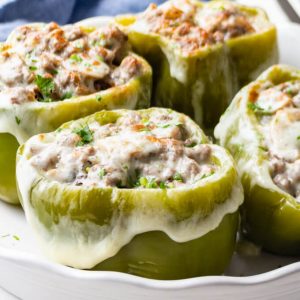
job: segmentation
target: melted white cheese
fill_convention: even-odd
[[[149,190],[137,199],[136,206],[130,215],[114,215],[111,224],[106,226],[99,226],[89,222],[73,221],[67,216],[61,218],[59,223],[53,225],[51,230],[47,230],[43,224],[41,224],[35,212],[30,203],[31,189],[39,180],[40,189],[47,189],[51,183],[45,181],[28,162],[24,156],[20,158],[17,169],[17,178],[21,179],[19,188],[23,199],[23,205],[26,215],[27,220],[33,228],[40,243],[45,253],[52,259],[63,264],[78,268],[91,268],[108,258],[114,256],[122,247],[130,242],[135,235],[142,233],[152,231],[163,231],[176,242],[184,242],[199,238],[217,227],[220,223],[226,214],[232,213],[236,212],[243,200],[243,194],[241,185],[238,180],[234,185],[230,197],[222,204],[217,205],[209,216],[201,217],[197,214],[186,220],[179,223],[175,222],[171,214],[162,206],[160,193],[156,190]],[[119,189],[115,189],[113,193],[112,202],[121,196]],[[177,190],[168,190],[168,196],[178,198]],[[153,202],[151,211],[148,202],[150,196]],[[210,179],[218,181],[220,174]],[[88,240],[85,232],[88,232],[90,238]],[[214,151],[220,151],[216,145]],[[203,184],[205,185],[208,179],[204,179]]]
[[[256,102],[263,111],[269,113],[273,112],[274,114],[262,117],[262,110],[257,110],[254,116],[250,111],[248,99],[252,98],[251,92],[256,86],[256,82],[241,90],[215,129],[215,137],[220,140],[220,144],[227,147],[232,150],[240,147],[243,154],[238,156],[237,165],[241,177],[246,174],[250,179],[251,186],[258,185],[270,190],[274,190],[280,193],[286,193],[288,198],[291,194],[296,194],[296,200],[299,201],[297,195],[300,194],[299,176],[300,172],[299,163],[299,151],[300,142],[298,138],[300,132],[299,121],[299,108],[292,108],[292,100],[289,95],[284,95],[278,92],[278,88],[286,86],[275,86],[263,93],[263,95],[258,97]],[[278,173],[284,176],[289,186],[282,188],[275,183],[279,178],[272,179],[270,172],[270,161],[262,156],[261,147],[267,147],[269,156],[270,155],[281,161],[285,165],[283,170]],[[258,80],[269,80],[269,74],[273,72],[272,68],[261,75]],[[288,67],[283,66],[279,66],[284,70]],[[266,103],[262,103],[264,99]]]
[[[271,138],[271,149],[272,153],[280,158],[283,158],[290,161],[293,161],[300,158],[300,138],[298,138],[300,135],[300,109],[292,108],[288,108],[286,109],[277,111],[276,115],[274,116],[270,125],[269,133]]]

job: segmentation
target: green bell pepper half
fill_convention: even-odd
[[[270,68],[257,78],[258,79],[244,88],[238,93],[229,107],[221,119],[215,130],[215,137],[219,140],[221,145],[229,149],[237,163],[238,170],[244,187],[245,197],[245,201],[242,207],[242,231],[245,236],[253,241],[266,250],[277,254],[288,255],[300,255],[300,205],[295,198],[275,185],[271,177],[268,165],[268,155],[264,147],[264,138],[261,132],[255,112],[248,107],[252,88],[258,84],[270,81],[275,85],[291,80],[300,79],[300,71],[288,66],[281,65],[277,65]]]
[[[189,54],[184,53],[179,47],[174,47],[172,40],[158,34],[143,32],[142,26],[138,26],[137,15],[126,15],[116,17],[115,21],[128,35],[134,50],[149,61],[153,68],[154,76],[152,103],[156,106],[169,107],[186,114],[193,118],[203,129],[210,132],[218,122],[221,115],[226,109],[236,92],[243,86],[253,80],[265,69],[278,61],[277,36],[275,27],[269,21],[264,11],[260,9],[244,6],[234,3],[238,8],[258,24],[257,32],[230,39],[223,43],[218,43],[214,45],[203,47]],[[191,2],[200,8],[211,7],[221,10],[228,1],[213,1],[206,3],[192,0]]]
[[[152,80],[152,71],[150,65],[142,58],[130,52],[127,53],[136,58],[141,64],[141,70],[138,75],[129,80],[126,84],[110,88],[90,95],[75,97],[61,101],[52,102],[48,103],[44,102],[32,102],[19,105],[12,105],[0,104],[0,199],[12,203],[19,203],[16,188],[14,181],[15,175],[15,158],[17,147],[17,143],[22,144],[29,138],[34,135],[40,133],[53,131],[65,122],[83,117],[104,109],[109,110],[121,108],[135,109],[148,107],[150,103]],[[95,28],[89,26],[89,30],[94,30]]]
[[[28,142],[19,147],[17,158],[17,176],[21,202],[27,219],[34,230],[44,251],[51,259],[63,264],[77,268],[85,269],[119,271],[150,278],[161,279],[177,279],[203,275],[222,274],[229,262],[234,249],[238,220],[238,209],[243,200],[243,193],[232,158],[224,148],[211,144],[212,152],[212,159],[218,168],[214,174],[184,188],[151,189],[143,188],[86,187],[52,181],[41,174],[30,164],[27,150]],[[102,111],[85,118],[62,125],[59,130],[74,128],[80,124],[89,124],[96,121],[103,125],[114,122],[121,116],[128,113],[127,109],[126,110]],[[210,143],[199,127],[187,117],[183,117],[199,143]],[[166,109],[153,108],[146,110],[140,110],[139,113],[145,116],[152,112]],[[25,181],[23,175],[27,174]]]

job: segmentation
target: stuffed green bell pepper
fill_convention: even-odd
[[[0,53],[0,199],[13,203],[18,203],[15,180],[15,157],[18,145],[22,143],[35,134],[54,130],[64,122],[82,117],[103,109],[127,108],[131,109],[148,107],[150,103],[152,73],[151,68],[146,61],[130,51],[126,35],[115,26],[102,24],[99,28],[76,25],[70,25],[61,27],[54,23],[48,24],[35,24],[22,26],[15,30],[1,46]]]
[[[284,65],[276,65],[267,70],[255,81],[247,86],[239,92],[215,129],[215,135],[222,145],[230,150],[237,162],[245,192],[245,202],[242,209],[242,219],[243,231],[248,237],[267,250],[276,253],[290,255],[300,255],[300,249],[300,71]]]
[[[238,209],[243,200],[243,193],[232,158],[224,148],[211,144],[201,130],[190,118],[169,109],[151,108],[152,109],[134,111],[126,110],[102,111],[88,117],[67,123],[54,132],[34,136],[19,148],[17,159],[17,178],[21,201],[28,221],[36,233],[43,250],[52,260],[74,268],[119,271],[150,278],[163,279],[174,279],[222,273],[229,262],[234,249],[238,220]]]
[[[156,106],[169,107],[189,115],[205,129],[212,129],[218,123],[220,115],[224,112],[235,94],[242,86],[253,80],[266,68],[277,62],[278,58],[277,49],[276,29],[269,21],[266,15],[262,10],[248,7],[227,1],[212,1],[206,4],[193,0],[173,0],[158,6],[152,3],[146,11],[136,15],[118,16],[115,21],[127,33],[135,51],[146,58],[152,65],[154,76],[153,102]]]

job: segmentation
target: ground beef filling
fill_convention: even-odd
[[[48,102],[64,100],[76,96],[87,95],[119,85],[125,84],[134,76],[138,74],[141,67],[137,59],[133,56],[128,54],[127,36],[115,26],[108,26],[95,30],[72,25],[61,27],[55,23],[51,23],[44,26],[23,26],[17,29],[10,41],[2,45],[0,53],[0,92],[2,99],[15,104],[35,101]]]
[[[265,83],[257,92],[252,93],[252,98],[249,104],[249,108],[255,111],[259,117],[261,127],[265,137],[265,147],[268,152],[269,158],[270,173],[275,184],[280,188],[295,197],[298,202],[300,202],[300,81],[296,80],[283,83],[275,86],[269,82]]]
[[[159,6],[151,4],[146,11],[139,16],[137,24],[140,22],[145,22],[148,31],[159,34],[168,38],[174,42],[174,46],[178,46],[183,50],[189,52],[197,50],[201,47],[214,44],[219,42],[223,42],[229,39],[251,33],[255,31],[248,17],[233,4],[228,3],[221,7],[208,8],[208,7],[200,8],[188,0],[176,1]]]
[[[111,123],[101,126],[96,122],[71,129],[67,129],[51,134],[38,136],[30,140],[29,155],[32,166],[47,177],[53,180],[78,186],[118,187],[123,188],[172,188],[194,183],[215,173],[218,167],[212,161],[211,145],[200,144],[193,138],[189,128],[185,124],[181,116],[171,112],[167,114],[159,112],[148,115],[141,115],[136,112],[130,112],[118,119],[115,123]]]

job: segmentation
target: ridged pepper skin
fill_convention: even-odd
[[[239,217],[238,209],[243,200],[243,193],[232,158],[224,148],[212,144],[212,160],[218,167],[216,173],[184,188],[172,188],[162,189],[138,188],[96,187],[76,186],[52,181],[36,171],[28,161],[27,152],[28,142],[19,148],[17,159],[17,177],[21,202],[28,221],[34,230],[42,248],[47,256],[56,262],[77,268],[85,269],[119,271],[154,279],[176,279],[223,273],[230,260],[234,249]],[[82,124],[89,124],[96,121],[101,125],[113,122],[129,111],[123,110],[114,111],[102,111],[88,117],[62,125],[61,130]],[[193,121],[183,116],[199,143],[210,143],[208,139]],[[147,110],[139,110],[140,115],[163,109],[152,108]],[[27,178],[23,180],[26,172]]]
[[[127,33],[135,51],[149,61],[152,66],[154,74],[154,82],[152,102],[156,106],[169,107],[186,114],[193,118],[204,130],[212,130],[236,93],[241,87],[253,80],[265,69],[278,61],[277,36],[275,27],[269,21],[265,13],[260,9],[234,4],[243,12],[252,18],[260,19],[260,31],[230,39],[225,42],[201,48],[190,53],[185,53],[178,47],[174,47],[172,41],[158,34],[143,32],[136,24],[138,15],[126,15],[116,17],[115,21]],[[213,7],[220,10],[229,1],[212,1],[206,4],[198,1],[190,0],[199,7]]]
[[[16,154],[19,144],[15,138],[15,137],[9,134],[5,133],[0,133],[0,192],[0,199],[10,203],[15,204],[19,203],[16,187],[15,169],[16,159]]]
[[[291,80],[300,79],[300,71],[288,66],[280,65],[275,65],[264,72],[258,79],[242,89],[236,96],[231,104],[221,119],[215,130],[215,137],[219,140],[220,144],[228,149],[232,154],[236,162],[245,192],[245,201],[241,209],[242,215],[242,231],[245,236],[255,242],[264,249],[277,254],[288,255],[300,255],[300,205],[294,197],[279,188],[272,180],[268,163],[269,157],[263,144],[264,138],[260,130],[258,121],[254,111],[249,106],[249,100],[252,97],[251,92],[252,88],[259,84],[269,81],[275,84],[279,84]]]
[[[19,203],[17,195],[15,180],[15,157],[18,144],[24,143],[27,139],[36,134],[43,132],[49,132],[54,130],[64,123],[68,121],[80,118],[101,110],[109,110],[121,108],[134,109],[145,108],[150,105],[152,78],[152,70],[149,64],[142,58],[132,53],[131,54],[143,65],[138,75],[129,80],[126,84],[110,88],[91,95],[75,97],[69,99],[49,103],[41,102],[32,102],[19,105],[9,105],[0,103],[0,199],[10,203]]]

